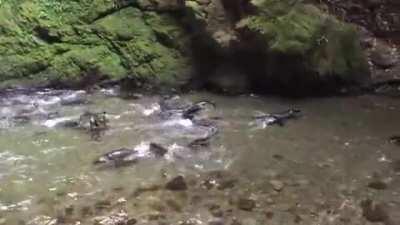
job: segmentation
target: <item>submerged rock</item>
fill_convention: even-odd
[[[383,203],[378,203],[372,200],[368,199],[367,200],[363,200],[361,203],[361,206],[363,211],[363,215],[368,221],[373,222],[385,222],[388,218],[388,213]]]
[[[176,191],[183,191],[188,189],[186,182],[183,176],[177,176],[168,182],[165,186],[165,187],[167,190]]]
[[[388,185],[386,182],[378,180],[374,181],[373,181],[368,184],[368,187],[374,189],[379,190],[383,190],[387,189]]]
[[[240,198],[238,201],[237,205],[239,209],[247,211],[252,211],[256,206],[256,202],[254,200],[245,198]]]

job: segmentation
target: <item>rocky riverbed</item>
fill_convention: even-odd
[[[396,99],[370,95],[350,97],[312,98],[299,100],[251,95],[232,97],[214,95],[207,93],[191,93],[179,96],[185,101],[209,100],[217,104],[216,109],[208,109],[203,112],[206,118],[212,118],[219,131],[207,145],[192,149],[186,146],[193,139],[204,136],[207,130],[179,117],[159,117],[161,96],[137,93],[124,94],[116,87],[88,93],[84,91],[41,89],[37,90],[6,90],[1,93],[0,130],[0,224],[14,225],[85,224],[121,225],[144,224],[178,224],[187,225],[208,224],[212,225],[315,224],[325,225],[334,224],[377,224],[394,225],[399,224],[400,214],[399,178],[400,168],[400,147],[389,141],[390,136],[399,135],[399,120],[400,102]],[[168,152],[161,157],[144,157],[133,164],[122,167],[99,167],[92,162],[106,152],[120,148],[132,148],[145,155],[151,141],[164,146]],[[92,139],[87,127],[76,128],[65,121],[75,121],[86,111],[97,112],[107,111],[108,127],[99,139]],[[301,117],[286,122],[284,126],[255,127],[252,115],[282,111],[295,106],[303,111]]]

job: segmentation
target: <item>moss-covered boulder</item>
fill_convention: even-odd
[[[348,83],[361,82],[369,77],[368,66],[359,43],[357,31],[350,25],[340,22],[333,17],[323,13],[312,5],[300,3],[296,1],[254,0],[251,2],[258,8],[258,12],[243,19],[235,26],[245,40],[255,42],[257,51],[264,53],[264,63],[263,74],[268,82],[274,81],[283,86],[291,86],[308,88],[320,85],[322,83],[328,83],[335,87],[335,82],[342,83]]]
[[[94,75],[102,78],[117,79],[130,77],[148,81],[157,84],[171,86],[178,86],[187,81],[191,72],[191,62],[186,50],[185,32],[177,21],[172,15],[164,13],[144,12],[136,8],[136,1],[98,0],[78,0],[74,1],[52,0],[8,0],[0,2],[0,81],[22,78],[32,78],[36,80],[78,82],[88,75]]]

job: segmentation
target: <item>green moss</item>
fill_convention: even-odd
[[[111,80],[133,75],[153,82],[174,85],[174,82],[185,80],[189,66],[187,57],[178,50],[178,45],[169,44],[174,39],[185,35],[173,17],[144,14],[136,8],[132,7],[123,8],[113,0],[76,0],[72,1],[52,0],[19,0],[1,4],[0,9],[0,81],[14,78],[29,77],[36,79],[77,81],[88,72],[94,70],[101,75],[108,76]],[[159,39],[163,35],[168,37],[170,42]],[[125,0],[124,5],[131,3]]]
[[[120,60],[118,56],[112,52],[105,46],[98,46],[90,48],[86,46],[73,46],[69,51],[61,55],[53,60],[49,69],[47,72],[51,75],[56,75],[56,77],[50,77],[50,79],[71,80],[78,80],[80,75],[84,72],[94,70],[100,74],[109,76],[111,78],[122,78],[126,73],[126,71],[122,65]]]
[[[368,71],[366,62],[359,44],[357,33],[353,27],[338,21],[334,18],[323,13],[313,6],[305,4],[289,4],[290,1],[281,1],[265,0],[256,2],[262,7],[259,14],[247,18],[240,22],[239,27],[247,29],[258,35],[259,39],[265,44],[265,51],[269,54],[284,56],[290,56],[298,62],[302,61],[305,68],[303,70],[309,72],[310,76],[317,74],[322,78],[328,76],[332,76],[339,77],[343,80],[351,81],[358,80],[364,76],[368,75]]]

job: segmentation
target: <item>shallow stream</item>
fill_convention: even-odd
[[[370,200],[381,204],[389,217],[381,220],[385,224],[396,225],[400,215],[400,147],[388,141],[389,136],[400,135],[400,99],[365,95],[352,97],[313,98],[298,100],[250,95],[235,97],[220,96],[207,93],[192,93],[179,97],[192,101],[208,99],[216,103],[217,108],[207,110],[206,115],[215,118],[219,131],[208,146],[191,149],[185,146],[196,137],[205,135],[206,130],[194,126],[189,120],[161,118],[158,114],[160,96],[142,96],[138,94],[135,98],[120,98],[118,88],[100,90],[90,94],[83,91],[53,90],[9,90],[1,93],[0,106],[0,224],[14,225],[31,224],[107,224],[104,219],[111,214],[124,212],[139,224],[241,224],[245,225],[288,224],[326,225],[331,224],[366,224],[373,222],[361,207],[363,201]],[[106,152],[124,147],[145,151],[151,141],[168,148],[168,153],[162,158],[145,157],[132,165],[120,168],[94,166],[93,161]],[[80,129],[61,126],[65,121],[76,120],[86,111],[108,113],[109,127],[98,140],[93,140],[87,129]],[[285,110],[292,107],[302,109],[302,116],[281,126],[258,127],[253,124],[252,114],[274,112]],[[163,185],[178,175],[184,176],[188,187],[185,191],[166,191]]]

